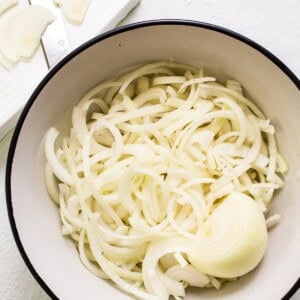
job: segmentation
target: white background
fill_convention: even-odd
[[[139,21],[163,18],[180,18],[197,20],[223,26],[240,33],[254,40],[269,50],[279,58],[300,78],[300,0],[250,0],[246,1],[238,0],[141,0],[141,4],[124,20],[123,24]],[[49,299],[32,277],[22,260],[15,245],[9,226],[6,210],[4,190],[4,171],[9,137],[0,144],[0,300],[21,300]],[[40,64],[44,69],[45,65],[41,55],[40,59],[35,59],[35,64]],[[299,291],[293,299],[300,299]]]

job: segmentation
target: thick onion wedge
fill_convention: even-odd
[[[242,193],[237,192],[233,192],[218,206],[200,229],[189,254],[189,259],[195,267],[205,274],[222,278],[231,278],[244,275],[256,267],[261,260],[266,249],[268,238],[267,230],[264,215],[258,207],[254,200]]]
[[[46,29],[48,25],[52,23],[55,18],[53,14],[48,10],[40,6],[33,5],[25,7],[11,20],[11,24],[8,30],[7,34],[10,45],[14,51],[16,51],[20,57],[24,58],[28,58],[32,56],[39,45],[42,35]]]
[[[36,5],[31,5],[31,6],[16,8],[11,10],[3,16],[0,21],[0,51],[6,59],[12,62],[16,62],[23,58],[28,58],[32,56],[39,45],[41,37],[46,28],[55,18],[51,12],[44,8]]]
[[[90,0],[54,0],[55,5],[56,5],[61,8],[62,11],[65,16],[68,20],[72,22],[81,23],[83,20],[87,11],[88,7],[90,3]]]

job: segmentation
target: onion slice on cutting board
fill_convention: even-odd
[[[8,61],[15,63],[22,59],[31,57],[39,46],[41,38],[48,25],[54,21],[55,17],[50,11],[40,6],[35,5],[13,8],[0,18],[0,52]]]
[[[87,11],[88,7],[90,3],[90,0],[54,0],[55,5],[61,8],[62,11],[65,17],[70,21],[76,23],[81,23],[83,20]]]
[[[31,57],[37,48],[40,42],[42,36],[48,25],[52,23],[55,19],[54,15],[48,10],[41,6],[31,5],[32,6],[25,7],[14,19],[10,26],[8,35],[10,44],[13,49],[22,57],[27,58]]]

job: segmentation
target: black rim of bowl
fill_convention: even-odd
[[[67,63],[84,50],[99,42],[117,34],[143,27],[166,25],[180,25],[198,27],[218,32],[241,41],[260,52],[270,60],[285,73],[300,91],[300,81],[297,77],[286,65],[270,52],[259,44],[240,34],[225,28],[215,25],[196,21],[171,19],[167,19],[163,20],[156,20],[140,22],[122,26],[107,32],[99,35],[83,44],[74,50],[63,59],[53,68],[52,68],[40,83],[29,99],[22,112],[16,125],[9,149],[6,168],[6,177],[5,181],[6,191],[6,200],[9,219],[14,238],[20,253],[25,263],[33,276],[48,295],[54,299],[59,299],[34,268],[22,244],[18,231],[14,217],[13,207],[11,193],[11,174],[14,155],[18,139],[22,126],[31,107],[42,90],[56,73]],[[295,283],[282,299],[286,300],[291,298],[300,287],[300,278],[298,278]]]

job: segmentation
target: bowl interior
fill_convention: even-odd
[[[200,294],[204,299],[217,299],[221,294],[224,299],[252,299],[258,295],[262,299],[276,299],[284,296],[300,275],[300,219],[298,215],[300,208],[299,195],[300,171],[300,139],[297,130],[300,126],[300,93],[296,86],[282,70],[261,52],[238,39],[209,27],[184,24],[160,24],[156,23],[151,25],[131,27],[89,43],[84,51],[77,51],[69,56],[67,63],[53,70],[37,91],[35,101],[25,109],[23,124],[15,138],[11,151],[12,164],[10,177],[11,195],[11,202],[16,229],[25,252],[37,273],[59,299],[96,299],[104,295],[108,299],[131,299],[113,286],[110,282],[96,278],[81,263],[73,243],[61,235],[60,219],[57,208],[48,197],[44,183],[44,169],[43,138],[48,128],[55,125],[61,128],[66,126],[66,120],[73,106],[78,102],[82,95],[99,82],[135,64],[170,59],[209,69],[219,80],[236,79],[242,82],[248,95],[262,108],[276,128],[278,145],[290,165],[285,188],[276,194],[271,211],[280,214],[282,219],[279,225],[270,231],[268,250],[261,264],[255,271],[235,282],[227,284],[219,291],[190,289],[186,299],[198,299]]]

